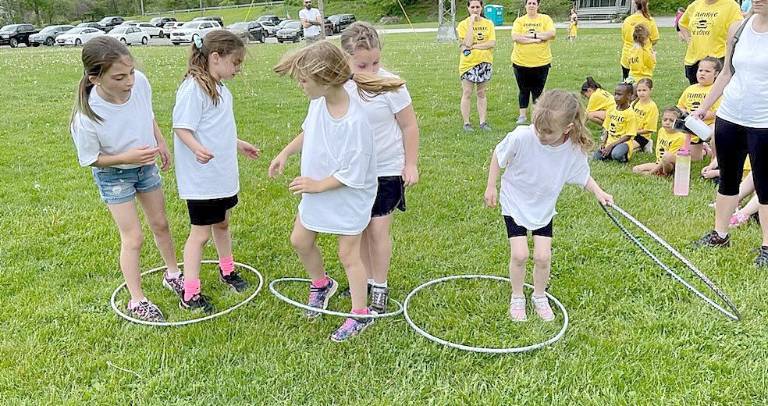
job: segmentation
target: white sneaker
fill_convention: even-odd
[[[653,145],[653,140],[648,140],[648,142],[643,149],[644,152],[648,153],[652,153],[654,152]]]
[[[524,125],[527,121],[527,120],[526,116],[519,116],[516,122],[517,125]]]
[[[526,309],[526,299],[523,295],[523,297],[512,296],[510,302],[509,312],[509,316],[512,321],[523,322],[527,320]]]
[[[551,308],[547,296],[538,296],[532,295],[531,297],[536,312],[541,319],[546,322],[553,321],[555,318],[554,314]]]

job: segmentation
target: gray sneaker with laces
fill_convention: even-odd
[[[371,302],[370,309],[377,314],[383,314],[387,312],[388,301],[389,293],[389,289],[386,287],[373,286],[371,290]]]
[[[130,316],[140,320],[152,322],[161,322],[165,321],[164,317],[159,308],[148,300],[144,299],[135,306],[132,307],[129,302],[126,306],[127,311]]]
[[[760,246],[758,254],[754,261],[755,266],[759,268],[768,269],[768,247],[764,246]]]
[[[310,291],[307,305],[316,308],[323,309],[327,309],[330,298],[335,294],[339,284],[333,278],[328,278],[329,282],[324,288],[317,288],[310,286]],[[321,313],[309,310],[305,310],[305,316],[310,319],[314,319],[322,315]]]
[[[167,271],[163,277],[162,286],[175,293],[179,298],[183,297],[183,287],[184,289],[183,283],[184,279],[182,275],[177,278],[171,279],[167,278]]]

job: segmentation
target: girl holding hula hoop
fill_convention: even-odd
[[[513,24],[512,35],[514,46],[511,58],[519,92],[518,100],[519,104],[519,116],[517,120],[517,125],[524,124],[527,120],[527,110],[532,97],[534,104],[542,92],[545,86],[552,60],[550,41],[555,39],[556,31],[552,19],[547,15],[538,13],[539,5],[539,0],[525,0],[526,14],[516,19]]]
[[[650,42],[650,46],[655,46],[659,39],[659,33],[657,25],[655,21],[651,16],[648,9],[648,0],[634,0],[637,11],[624,20],[621,31],[623,45],[620,63],[622,68],[622,80],[626,79],[629,75],[630,71],[630,53],[635,43],[634,36],[635,25],[644,24],[648,30],[648,39]]]
[[[469,0],[468,5],[469,17],[458,24],[457,31],[460,41],[460,48],[461,52],[459,66],[462,84],[462,94],[460,107],[465,131],[469,132],[473,131],[470,121],[471,99],[473,91],[476,87],[477,105],[480,130],[491,131],[486,119],[487,107],[486,88],[492,77],[493,51],[496,44],[495,27],[493,23],[482,15],[483,1],[479,0]]]

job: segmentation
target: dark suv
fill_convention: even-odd
[[[356,21],[356,17],[352,14],[340,14],[336,15],[332,15],[327,18],[330,22],[334,33],[339,33]]]
[[[169,22],[177,22],[176,18],[172,17],[156,17],[151,19],[149,23],[150,23],[160,28],[164,28],[164,25]]]
[[[104,18],[98,22],[102,30],[108,33],[110,31],[115,27],[123,23],[125,18],[117,16],[111,16]]]
[[[54,25],[43,28],[39,33],[29,36],[31,45],[36,47],[42,44],[47,46],[51,46],[55,45],[55,39],[61,34],[75,27],[71,25]]]
[[[3,26],[0,30],[0,45],[10,45],[13,49],[23,42],[26,46],[30,46],[30,35],[35,34],[38,32],[31,24],[13,24],[11,25]]]

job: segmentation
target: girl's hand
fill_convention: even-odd
[[[207,164],[210,160],[214,158],[214,155],[206,148],[200,144],[192,150],[195,155],[197,161],[202,164]]]
[[[609,194],[602,190],[597,190],[594,194],[597,199],[602,205],[611,204],[611,205],[614,203],[613,196]]]
[[[610,154],[611,150],[611,149],[606,146],[602,146],[600,150],[600,153],[603,158],[607,157]]]
[[[495,186],[488,186],[484,194],[484,200],[487,207],[494,208],[497,206],[498,194],[497,190]]]
[[[320,186],[319,182],[312,179],[308,177],[300,176],[292,181],[289,186],[289,190],[294,194],[309,193],[319,193],[323,191]]]
[[[166,144],[162,142],[158,147],[158,151],[160,156],[161,162],[161,171],[167,171],[170,167],[172,163],[172,157],[170,154]]]
[[[470,14],[469,18],[469,22],[470,24],[474,24],[477,20],[479,16],[475,14]]]
[[[278,175],[282,174],[285,168],[287,161],[287,157],[281,153],[272,160],[269,166],[268,171],[268,175],[270,178],[274,178]]]
[[[690,113],[690,115],[697,118],[701,120],[704,120],[708,112],[707,110],[698,109]]]
[[[242,140],[238,140],[237,145],[238,151],[242,154],[251,159],[257,159],[260,157],[261,153],[260,149],[256,148],[251,144],[247,142]]]
[[[141,147],[131,149],[124,153],[124,162],[127,164],[133,164],[148,165],[154,163],[156,156],[159,151],[159,147],[150,148],[149,145],[146,145]]]
[[[419,174],[418,169],[416,165],[406,165],[402,173],[402,177],[405,185],[407,187],[415,185],[419,180]]]

